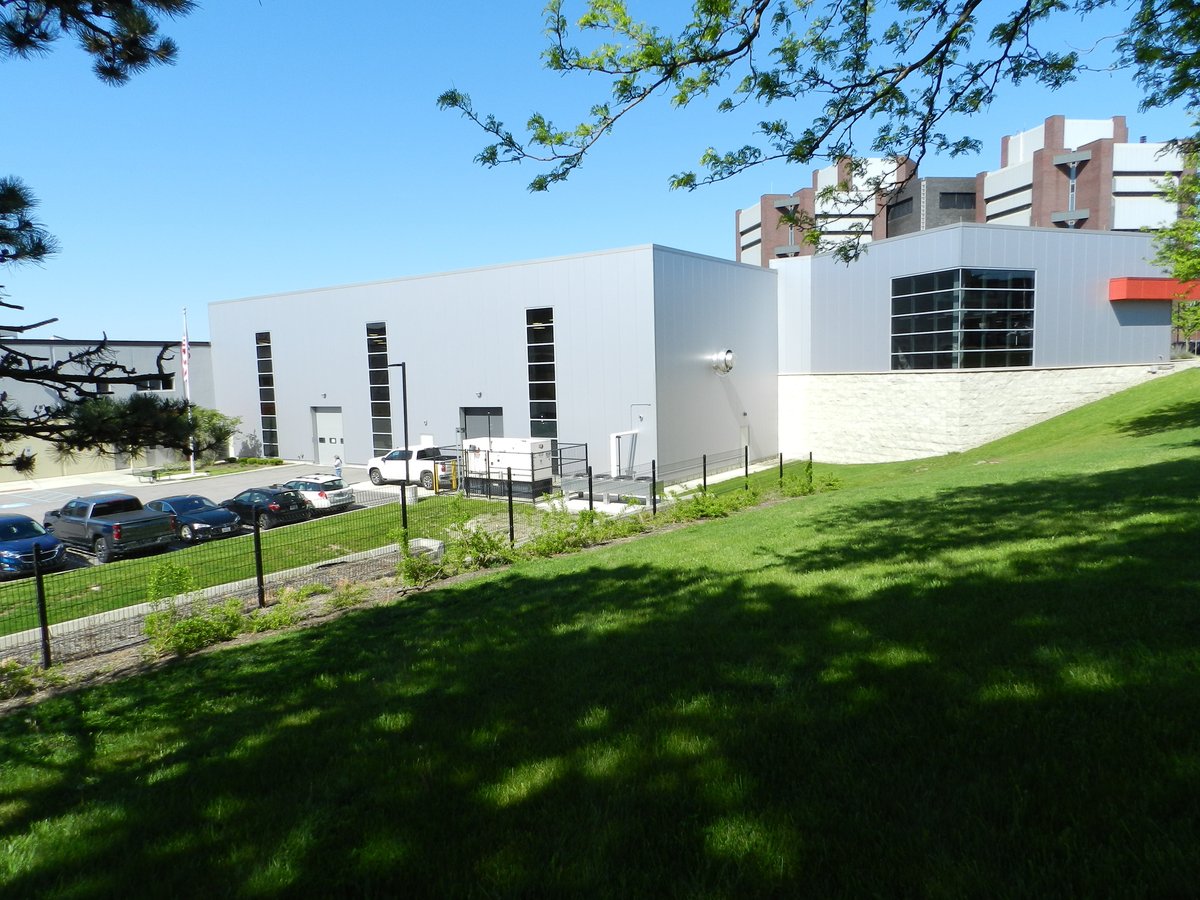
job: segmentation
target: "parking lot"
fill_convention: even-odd
[[[32,479],[28,487],[0,485],[0,511],[25,515],[40,522],[44,513],[57,508],[76,497],[105,493],[129,493],[144,501],[182,494],[199,494],[219,503],[249,488],[284,482],[314,472],[331,473],[331,468],[301,463],[267,467],[233,474],[179,478],[148,483],[139,481],[127,471],[52,479]],[[380,490],[367,482],[364,468],[346,467],[343,472],[344,480],[355,488],[360,480],[364,489]]]
[[[57,509],[76,497],[98,494],[121,493],[136,495],[142,502],[185,494],[199,494],[219,504],[246,489],[284,482],[316,472],[331,473],[332,468],[301,463],[267,467],[225,475],[186,477],[147,483],[140,481],[127,470],[61,478],[31,479],[27,485],[0,485],[0,512],[24,515],[41,522],[46,512]],[[367,479],[365,468],[348,466],[343,469],[343,479],[357,491],[368,491],[373,495],[400,493],[400,485],[373,486]],[[67,569],[95,564],[90,554],[70,550]]]

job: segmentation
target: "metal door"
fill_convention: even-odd
[[[340,456],[345,460],[342,411],[341,407],[313,407],[312,411],[316,462],[321,465],[333,466],[335,456]]]
[[[503,417],[503,407],[461,407],[460,412],[460,422],[462,438],[465,441],[473,437],[492,438],[504,436]]]

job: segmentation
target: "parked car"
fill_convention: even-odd
[[[52,571],[60,568],[67,562],[66,550],[62,542],[34,520],[24,515],[11,514],[0,516],[0,577],[33,575],[33,555],[36,549],[40,554],[39,561],[43,571]]]
[[[208,498],[197,495],[181,495],[148,501],[147,508],[175,515],[178,538],[184,541],[202,540],[241,532],[242,521],[236,512],[216,504]]]
[[[59,509],[45,512],[42,525],[64,543],[94,553],[97,562],[103,564],[117,557],[143,550],[164,551],[175,538],[176,528],[173,516],[143,507],[141,501],[133,495],[115,493],[75,498]]]
[[[355,493],[339,476],[323,474],[311,474],[288,481],[281,486],[297,491],[315,512],[339,511],[349,508],[355,501]]]
[[[312,511],[302,496],[296,491],[278,485],[248,489],[228,500],[222,501],[221,506],[236,513],[243,523],[253,524],[257,518],[259,529],[267,529],[283,524],[300,521],[309,518]]]
[[[374,485],[382,485],[388,482],[407,482],[417,482],[427,490],[433,490],[436,478],[439,486],[450,487],[454,476],[455,457],[445,454],[437,446],[419,446],[407,448],[396,448],[384,456],[371,458],[367,466],[369,478]]]

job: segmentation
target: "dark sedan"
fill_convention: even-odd
[[[35,549],[40,553],[39,561],[44,572],[61,568],[67,561],[65,548],[59,539],[49,532],[39,523],[26,516],[13,514],[0,516],[0,576],[6,577],[32,575],[34,571],[33,556]]]
[[[207,539],[240,532],[242,523],[237,513],[216,504],[207,498],[197,495],[180,495],[150,501],[145,504],[148,508],[176,516],[178,538],[188,542]]]
[[[245,524],[252,524],[257,520],[260,529],[267,529],[282,524],[299,521],[309,518],[311,511],[306,501],[297,491],[280,487],[263,487],[249,489],[228,500],[222,501],[221,506],[233,511]]]

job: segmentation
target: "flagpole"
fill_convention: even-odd
[[[193,424],[193,419],[190,394],[190,349],[187,324],[187,311],[186,306],[183,310],[183,337],[181,349],[181,364],[184,387],[185,399],[188,404],[189,427]],[[195,476],[195,442],[193,433],[191,440],[191,446],[189,455],[190,469],[190,475]]]

